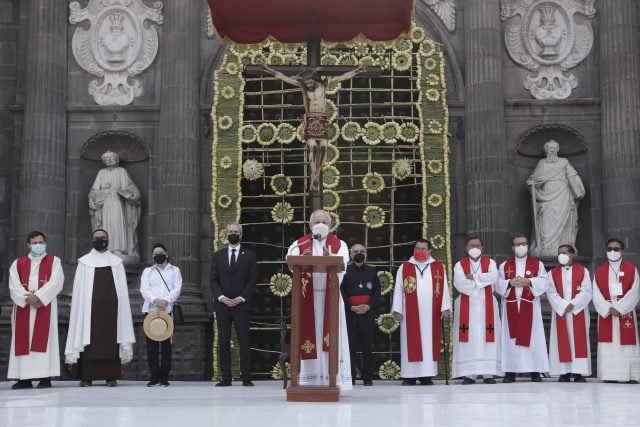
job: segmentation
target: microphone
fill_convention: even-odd
[[[314,234],[312,237],[302,241],[292,246],[287,252],[287,256],[291,254],[292,251],[296,248],[313,240],[317,240],[320,241],[322,237],[320,234]]]

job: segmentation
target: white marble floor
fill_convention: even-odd
[[[223,426],[233,427],[278,426],[368,426],[519,426],[567,425],[572,426],[623,426],[640,425],[640,385],[606,384],[593,381],[586,384],[560,383],[550,380],[535,384],[521,378],[516,384],[476,385],[446,385],[402,387],[398,382],[376,382],[374,387],[356,386],[353,391],[343,394],[339,403],[287,403],[279,381],[256,382],[253,388],[243,387],[236,381],[232,387],[215,388],[211,382],[173,382],[170,387],[146,387],[144,382],[122,381],[118,388],[108,388],[102,385],[79,389],[76,382],[54,382],[54,388],[46,390],[10,390],[11,382],[0,382],[0,426],[129,427],[170,427]]]

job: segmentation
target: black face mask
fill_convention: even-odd
[[[358,263],[362,263],[365,261],[366,255],[362,253],[356,253],[353,257],[354,262]]]
[[[239,243],[240,241],[240,235],[236,234],[229,234],[227,237],[228,242],[233,245],[235,245]]]
[[[167,259],[168,258],[166,254],[158,254],[152,257],[155,264],[159,264],[160,265],[165,263]]]
[[[92,241],[92,247],[98,251],[104,251],[108,246],[109,241],[110,240],[106,239],[97,238]]]

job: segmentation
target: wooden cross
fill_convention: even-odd
[[[443,278],[440,273],[440,271],[437,271],[434,277],[436,281],[436,286],[435,293],[438,295],[440,295],[440,289],[441,279]]]

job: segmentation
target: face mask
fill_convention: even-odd
[[[566,254],[559,254],[558,257],[558,262],[562,265],[566,265],[569,263],[570,259],[570,257]]]
[[[362,263],[364,262],[366,257],[365,254],[361,253],[356,253],[353,257],[354,262],[358,263]]]
[[[524,246],[519,246],[515,247],[515,254],[516,256],[521,258],[527,255],[528,251],[528,246],[526,245]]]
[[[101,239],[100,238],[93,240],[92,243],[93,248],[97,250],[98,251],[104,251],[108,246],[108,239]]]
[[[467,253],[470,257],[474,259],[478,258],[481,254],[481,249],[477,248],[470,248]]]
[[[33,243],[35,244],[31,244],[31,252],[34,256],[38,257],[45,253],[46,249],[46,243]]]
[[[427,260],[427,253],[423,251],[420,251],[414,250],[413,257],[419,262],[423,262]]]
[[[312,233],[315,235],[320,235],[321,239],[325,238],[328,234],[329,232],[329,228],[326,224],[318,223],[319,224],[315,224],[312,228]]]
[[[620,260],[622,256],[621,252],[609,251],[607,253],[607,257],[609,260],[614,262]]]
[[[233,245],[235,245],[239,243],[240,241],[240,235],[238,234],[229,234],[227,237],[228,242]]]
[[[158,254],[152,257],[155,264],[160,264],[158,265],[164,264],[167,259],[168,258],[166,254]]]

